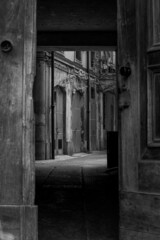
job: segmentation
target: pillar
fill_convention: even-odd
[[[103,120],[104,122],[103,115],[103,92],[98,93],[100,94],[100,114],[99,112],[100,118],[100,150],[103,150],[104,148],[104,137],[103,133],[104,135],[103,128]]]
[[[0,42],[1,46],[0,61],[0,239],[9,240],[33,240],[37,238],[37,209],[34,203],[35,191],[34,193],[35,183],[34,154],[34,122],[33,105],[32,92],[35,69],[35,20],[36,8],[34,0],[2,0],[0,6]]]
[[[34,86],[34,90],[35,120],[35,141],[36,145],[35,148],[35,152],[36,160],[41,160],[50,159],[51,157],[51,138],[52,140],[51,131],[51,58],[50,54],[44,51],[37,52],[36,78]]]
[[[72,137],[72,108],[71,110],[72,105],[71,101],[72,95],[72,87],[70,82],[67,82],[66,85],[66,154],[71,155],[73,154]]]

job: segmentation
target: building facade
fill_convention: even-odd
[[[87,152],[106,149],[106,130],[115,130],[115,128],[109,125],[115,125],[116,117],[116,105],[115,98],[116,92],[115,69],[115,52],[99,51],[55,51],[53,59],[53,54],[44,51],[37,53],[37,71],[34,89],[35,115],[35,125],[36,159],[49,159],[53,158],[53,155],[66,154],[71,155],[74,153]],[[107,99],[108,104],[106,104],[106,97]]]

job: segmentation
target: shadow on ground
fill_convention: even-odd
[[[106,154],[98,151],[98,153],[90,154],[86,156],[69,159],[62,161],[60,160],[40,161],[36,163],[36,203],[38,206],[38,234],[39,240],[118,240],[118,183],[117,170],[107,171]]]

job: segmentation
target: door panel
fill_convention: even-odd
[[[35,73],[36,35],[36,1],[31,0],[27,1],[21,0],[2,0],[0,6],[0,88],[0,239],[14,239],[18,240],[25,239],[37,240],[37,209],[35,205],[35,183],[34,138],[34,115],[32,91]]]
[[[130,239],[147,240],[149,239],[156,240],[160,238],[160,212],[159,210],[160,202],[160,129],[159,125],[160,119],[160,28],[160,0],[131,0],[127,1],[123,0],[118,0],[118,56],[119,74],[118,78],[120,111],[119,109],[120,123],[120,179],[120,239],[126,240]],[[121,67],[131,67],[131,76],[124,75]]]
[[[128,78],[119,74],[118,78],[119,98],[119,104],[122,104],[119,110],[120,122],[120,132],[121,138],[119,142],[121,142],[121,154],[120,158],[121,162],[120,167],[122,167],[120,171],[120,176],[121,188],[127,190],[136,190],[138,186],[137,169],[137,165],[140,153],[140,144],[139,146],[140,136],[139,134],[140,130],[140,124],[139,120],[140,116],[139,107],[139,91],[138,74],[137,70],[138,66],[137,58],[138,52],[137,46],[136,17],[136,0],[131,0],[127,1],[123,0],[119,0],[118,3],[118,67],[124,67],[129,63],[132,73]],[[125,107],[125,102],[128,101],[128,107]],[[124,107],[121,107],[123,103]]]
[[[148,32],[148,44],[149,48],[153,49],[159,47],[160,43],[160,10],[159,12],[160,6],[160,2],[155,0],[148,0],[148,27],[149,25]]]
[[[160,130],[159,126],[160,118],[160,113],[159,109],[160,105],[160,43],[159,39],[160,31],[160,23],[158,20],[160,16],[160,12],[158,7],[160,3],[160,1],[153,0],[149,0],[140,4],[139,5],[139,23],[140,21],[139,30],[140,34],[139,41],[141,44],[140,54],[139,58],[140,90],[141,130],[141,148],[140,161],[138,165],[139,189],[143,191],[153,192],[160,193],[160,189],[159,185],[160,179],[159,171],[160,165]]]
[[[55,108],[55,154],[63,154],[63,150],[64,136],[64,95],[62,90],[61,89],[57,89],[55,92],[56,96],[55,101],[56,99]]]

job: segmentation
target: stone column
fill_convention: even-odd
[[[97,91],[97,86],[95,85],[94,89],[95,87],[95,106],[96,106],[95,110],[96,124],[95,123],[96,127],[96,150],[99,150],[100,145],[100,141],[99,126],[100,125],[99,118],[99,93]]]
[[[49,132],[51,132],[51,128],[49,131],[50,124],[49,120],[51,108],[51,102],[50,104],[51,94],[51,90],[50,83],[51,77],[50,70],[51,72],[51,67],[50,60],[51,62],[50,54],[46,52],[42,51],[37,53],[37,61],[36,74],[36,78],[34,86],[34,91],[35,113],[35,133],[36,133],[35,137],[36,147],[35,152],[36,156],[36,160],[42,160],[49,159],[50,157],[50,136]]]
[[[71,107],[72,107],[71,101],[72,93],[72,87],[69,81],[68,83],[67,81],[66,86],[66,154],[71,155],[73,154],[72,139],[72,111]]]
[[[35,72],[35,36],[36,32],[35,30],[36,8],[34,0],[18,0],[14,1],[8,0],[2,0],[0,6],[0,41],[4,46],[0,54],[0,240],[33,240],[37,238],[37,209],[34,205],[35,191],[34,193],[35,183],[34,154],[34,138],[33,125],[34,121],[32,91]],[[11,44],[11,48],[8,48],[9,44],[4,41],[8,40]]]
[[[104,146],[104,138],[103,133],[104,135],[103,130],[103,120],[104,122],[103,115],[103,93],[101,92],[99,93],[100,97],[100,114],[99,112],[100,118],[100,150],[103,150]]]

